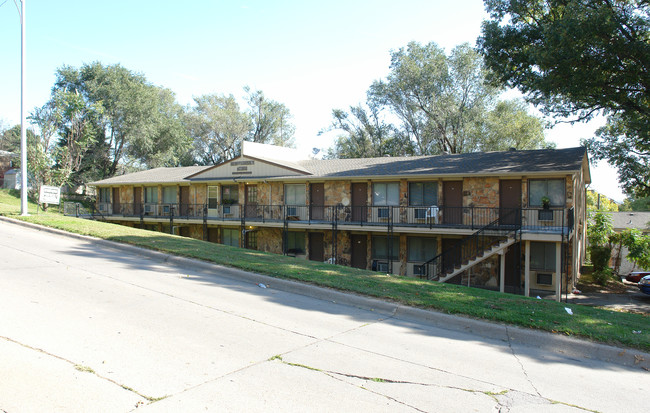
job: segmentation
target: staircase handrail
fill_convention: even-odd
[[[521,214],[521,209],[513,209],[503,216],[501,216],[489,223],[472,234],[464,238],[454,245],[424,263],[426,270],[426,277],[429,279],[434,279],[442,273],[441,269],[435,274],[429,274],[429,268],[436,268],[436,262],[442,261],[442,259],[445,255],[450,256],[450,252],[458,250],[462,252],[462,248],[472,241],[476,240],[475,254],[471,255],[473,259],[478,256],[480,252],[484,252],[494,244],[494,241],[486,245],[480,243],[479,241],[484,232],[489,230],[506,231],[505,236],[516,233],[521,230],[522,225]],[[507,228],[499,224],[502,219],[505,220],[512,217],[513,215],[515,219],[513,224],[506,224]],[[461,254],[460,263],[464,262],[466,257]]]

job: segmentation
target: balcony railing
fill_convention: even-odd
[[[335,222],[339,225],[411,227],[480,229],[498,219],[501,227],[516,226],[525,231],[557,232],[570,231],[573,225],[573,209],[509,208],[427,206],[375,206],[281,205],[201,204],[155,203],[96,203],[96,210],[106,217],[134,217],[143,219],[150,218],[182,220],[232,221],[261,222],[298,222],[312,224],[331,224]],[[518,211],[522,213],[512,213]]]

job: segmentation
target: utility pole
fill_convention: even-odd
[[[25,23],[25,4],[26,0],[20,0],[21,4],[20,14],[21,26],[21,215],[24,216],[28,215],[27,198],[27,153],[26,130],[25,96],[25,62],[26,58]]]

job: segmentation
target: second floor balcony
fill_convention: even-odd
[[[159,220],[217,222],[233,222],[251,224],[256,222],[283,225],[287,223],[295,223],[345,226],[409,228],[459,228],[471,230],[477,230],[495,222],[504,229],[519,227],[524,231],[567,233],[573,229],[574,215],[573,208],[516,208],[460,207],[440,205],[426,206],[369,206],[313,205],[202,204],[163,203],[97,203],[94,213],[110,220],[122,218],[134,218],[142,220]]]

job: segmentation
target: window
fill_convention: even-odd
[[[437,255],[437,238],[412,237],[408,237],[407,243],[408,253],[408,262],[425,262],[433,258]]]
[[[158,203],[158,188],[156,187],[145,187],[145,202],[148,203]]]
[[[540,242],[531,242],[530,247],[530,268],[534,270],[550,271],[554,272],[556,268],[556,243]]]
[[[550,205],[553,207],[564,207],[565,203],[565,179],[545,179],[543,180],[529,180],[529,207],[534,208],[542,206],[542,198],[547,196],[550,200]]]
[[[378,260],[384,260],[388,259],[389,255],[388,248],[388,242],[387,237],[383,236],[372,236],[372,258]],[[398,260],[399,254],[399,237],[391,237],[391,244],[392,250],[390,253],[390,260]]]
[[[99,188],[98,201],[100,203],[109,203],[110,201],[110,188]]]
[[[168,204],[172,204],[176,203],[177,199],[177,191],[176,187],[168,186],[164,187],[163,188],[163,203]]]
[[[222,188],[222,204],[239,204],[238,197],[239,193],[238,189],[238,185],[223,185]]]
[[[302,206],[306,205],[306,188],[304,184],[285,184],[285,205],[295,205]]]
[[[305,254],[305,232],[287,232],[287,254]]]
[[[208,186],[207,190],[208,204],[208,208],[212,209],[216,209],[218,205],[218,187],[216,186]]]
[[[240,233],[239,229],[233,228],[222,228],[222,236],[221,238],[222,244],[237,247],[239,247],[239,233]]]
[[[373,206],[399,206],[399,183],[373,183]]]
[[[437,182],[411,182],[409,185],[409,206],[430,206],[437,205],[438,201],[438,186]]]

